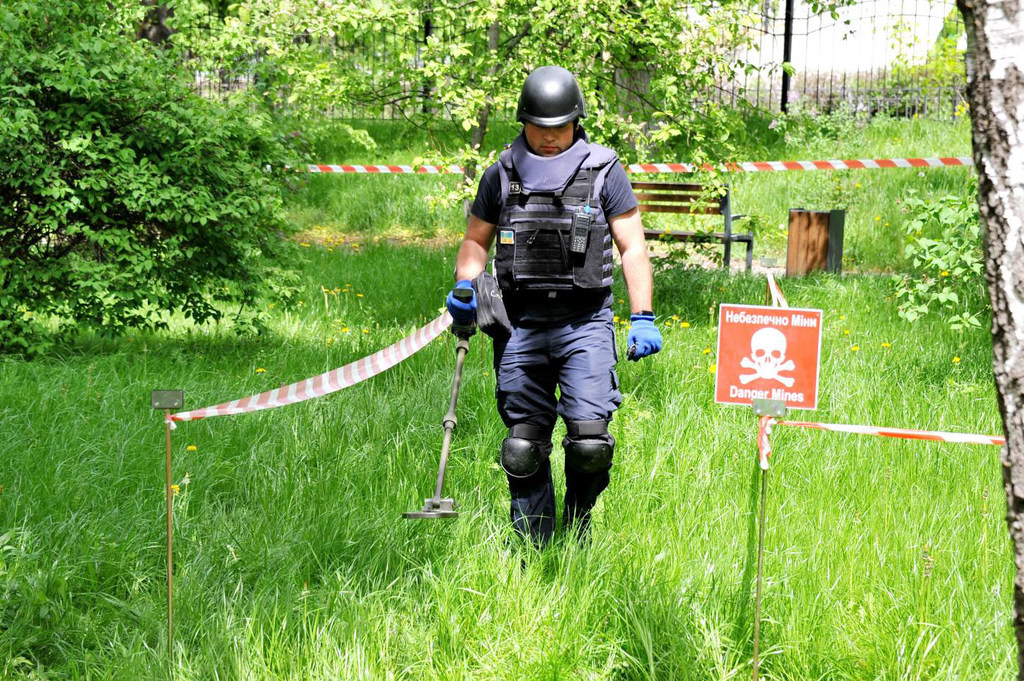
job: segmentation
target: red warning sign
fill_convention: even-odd
[[[815,410],[817,401],[821,335],[823,314],[822,310],[722,304],[720,308],[718,350],[714,400],[719,403],[751,405],[754,399],[783,400],[788,408]]]

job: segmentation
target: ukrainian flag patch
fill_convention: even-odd
[[[499,240],[500,244],[506,245],[510,245],[514,244],[514,230],[500,230],[500,235]]]

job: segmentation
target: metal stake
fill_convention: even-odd
[[[168,673],[172,675],[173,665],[173,533],[172,468],[171,427],[170,415],[172,410],[167,409],[165,422],[166,430],[166,495],[167,517],[167,617],[168,639]]]
[[[758,681],[759,675],[759,645],[763,573],[762,574],[765,524],[765,512],[768,477],[768,469],[761,469],[761,492],[759,520],[758,554],[757,563],[756,586],[754,631],[753,644],[753,681]]]
[[[153,390],[151,394],[151,408],[165,410],[166,471],[166,501],[167,535],[167,650],[168,679],[173,677],[173,505],[172,474],[171,413],[173,409],[181,409],[184,405],[184,390]]]

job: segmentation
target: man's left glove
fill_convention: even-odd
[[[446,298],[446,306],[452,317],[455,324],[459,326],[467,326],[472,325],[475,321],[477,306],[476,295],[470,280],[460,280]],[[461,289],[467,289],[471,295],[467,303],[455,296],[455,291]]]
[[[659,329],[655,326],[653,313],[639,313],[631,315],[631,327],[627,337],[628,353],[628,360],[637,361],[642,358],[659,352],[662,347],[662,337]]]

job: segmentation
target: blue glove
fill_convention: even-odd
[[[662,337],[659,329],[654,325],[654,314],[632,314],[631,319],[631,327],[627,337],[627,344],[629,348],[628,359],[632,361],[637,361],[642,358],[659,352],[662,347]]]
[[[455,289],[469,289],[472,293],[472,299],[467,303],[456,298],[453,291],[449,293],[446,299],[446,305],[456,325],[463,326],[472,325],[475,321],[477,306],[476,295],[470,280],[462,280],[456,283]]]

